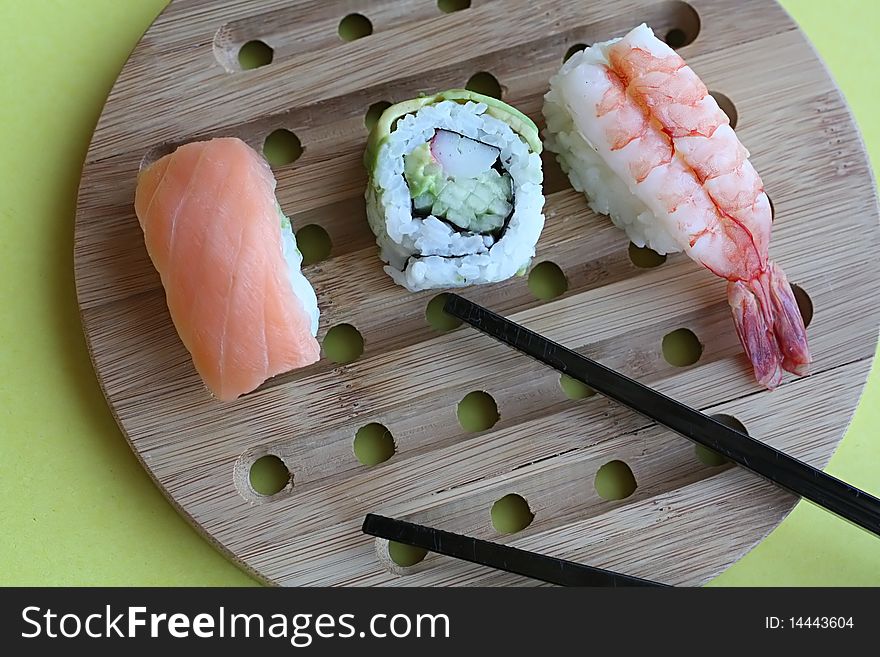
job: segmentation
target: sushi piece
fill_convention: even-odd
[[[555,153],[575,188],[585,193],[594,211],[609,215],[637,246],[647,246],[661,254],[682,251],[716,275],[728,280],[727,294],[737,332],[759,383],[771,390],[779,384],[784,370],[800,375],[806,374],[811,358],[803,321],[786,275],[768,256],[772,217],[770,205],[761,180],[724,114],[698,77],[682,58],[643,24],[621,38],[597,44],[571,57],[551,80],[543,109],[547,124],[546,147]]]
[[[145,168],[139,175],[134,205],[150,258],[161,277],[171,318],[202,380],[216,397],[227,402],[255,389],[269,377],[318,361],[320,349],[316,339],[319,314],[315,292],[300,271],[301,259],[288,218],[284,216],[274,194],[276,181],[268,164],[244,142],[233,137],[186,144]]]
[[[375,235],[385,269],[396,283],[412,291],[434,288],[458,287],[504,280],[528,268],[544,223],[541,161],[539,156],[542,147],[536,126],[529,118],[501,101],[465,90],[451,90],[393,105],[385,110],[369,135],[364,162],[370,176],[366,192],[368,222]]]

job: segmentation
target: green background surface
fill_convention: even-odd
[[[0,353],[0,585],[249,585],[255,582],[217,552],[178,516],[136,461],[107,408],[90,364],[80,324],[74,289],[72,246],[76,192],[82,163],[103,102],[130,50],[165,4],[165,0],[0,0]],[[880,585],[880,541],[803,502],[780,527],[747,556],[712,583],[726,585]],[[786,0],[783,4],[807,32],[851,104],[874,163],[880,162],[880,126],[876,72],[880,66],[880,48],[874,31],[880,23],[880,3],[869,0]],[[875,367],[856,416],[827,471],[880,496],[880,374]]]

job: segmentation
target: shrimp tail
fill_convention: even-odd
[[[744,349],[752,364],[756,378],[760,384],[769,389],[777,387],[781,380],[783,370],[799,375],[804,375],[811,360],[803,321],[791,288],[783,271],[771,261],[767,268],[756,278],[750,281],[731,281],[728,286],[728,298],[737,332]]]
[[[728,283],[728,300],[731,307],[734,321],[738,335],[747,356],[752,363],[756,380],[766,388],[772,389],[778,386],[782,377],[782,363],[783,359],[775,334],[768,288],[757,284],[760,278],[750,282],[736,281]]]
[[[774,310],[774,329],[783,359],[782,367],[787,371],[800,376],[806,375],[812,358],[809,350],[803,318],[791,287],[784,272],[772,260],[768,265],[770,294]]]

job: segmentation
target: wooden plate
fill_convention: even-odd
[[[84,165],[76,224],[75,271],[85,333],[108,403],[136,454],[171,501],[216,545],[262,580],[285,585],[508,585],[524,580],[433,555],[408,568],[388,559],[387,546],[359,533],[363,515],[372,510],[676,584],[700,584],[730,565],[777,525],[796,500],[740,469],[702,464],[690,443],[597,396],[573,401],[562,392],[558,375],[464,327],[443,334],[427,324],[424,313],[433,293],[408,294],[383,274],[364,214],[362,154],[369,106],[466,84],[474,73],[489,72],[499,83],[504,98],[537,120],[548,80],[570,47],[614,37],[643,21],[674,42],[711,89],[731,99],[739,118],[737,127],[776,207],[772,254],[812,303],[813,374],[765,393],[753,382],[726,308],[724,283],[681,255],[650,269],[632,264],[625,235],[590,210],[546,156],[547,223],[535,262],[555,262],[567,278],[567,291],[549,303],[533,297],[525,278],[468,290],[466,295],[699,408],[736,417],[753,434],[818,466],[824,466],[846,429],[870,367],[880,322],[878,209],[865,151],[845,103],[809,44],[783,10],[772,2],[672,1],[629,0],[611,3],[472,1],[469,9],[444,14],[433,0],[323,2],[177,0],[160,16],[132,54],[107,101]],[[366,346],[361,358],[341,367],[327,360],[278,378],[233,404],[218,403],[203,388],[167,314],[162,287],[147,255],[132,205],[139,163],[182,141],[221,135],[238,135],[257,148],[279,128],[295,133],[303,148],[301,158],[276,170],[280,201],[297,229],[315,223],[333,240],[330,258],[306,268],[323,308],[319,338],[343,322],[359,330]],[[352,454],[356,430],[374,421],[389,428],[397,450],[391,459],[371,468]],[[248,480],[251,463],[267,453],[279,456],[292,473],[292,485],[272,496],[257,495]],[[501,419],[489,430],[468,433],[457,423],[457,403],[474,390],[492,396]],[[494,502],[511,493],[525,498],[534,519],[522,532],[500,537],[489,516]],[[638,487],[621,501],[601,498],[593,485],[598,468],[612,460],[627,463]],[[663,360],[663,336],[683,327],[697,336],[704,349],[696,365],[678,368]],[[271,65],[240,71],[238,51],[254,39],[273,48]],[[373,34],[347,43],[337,33],[342,18],[356,11],[368,19]]]

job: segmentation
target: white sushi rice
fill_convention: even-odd
[[[544,98],[543,112],[547,126],[544,137],[544,147],[555,153],[562,169],[568,175],[573,187],[586,195],[589,206],[597,213],[608,215],[617,227],[624,229],[631,241],[640,247],[648,246],[661,254],[679,252],[681,248],[665,228],[665,223],[657,220],[654,214],[636,195],[635,189],[631,189],[604,161],[595,148],[576,128],[572,119],[572,113],[559,89],[564,86],[567,76],[577,76],[577,68],[583,65],[608,64],[607,51],[619,38],[594,45],[572,56],[550,80],[550,89]]]
[[[311,321],[310,329],[313,336],[317,334],[319,319],[319,312],[316,294],[313,288],[301,271],[302,255],[297,246],[296,240],[289,220],[282,215],[282,250],[284,258],[288,266],[288,276],[295,295],[298,297]]]
[[[379,149],[366,193],[368,221],[377,238],[381,259],[387,263],[385,270],[396,282],[412,291],[434,288],[458,287],[504,280],[527,267],[535,253],[535,246],[544,225],[541,160],[507,123],[486,114],[487,107],[484,103],[444,101],[422,108],[399,119],[395,128]],[[492,236],[458,231],[432,215],[425,218],[413,216],[410,194],[404,175],[404,156],[431,139],[437,129],[447,130],[498,148],[501,162],[512,179],[514,208],[503,235],[496,242]]]

